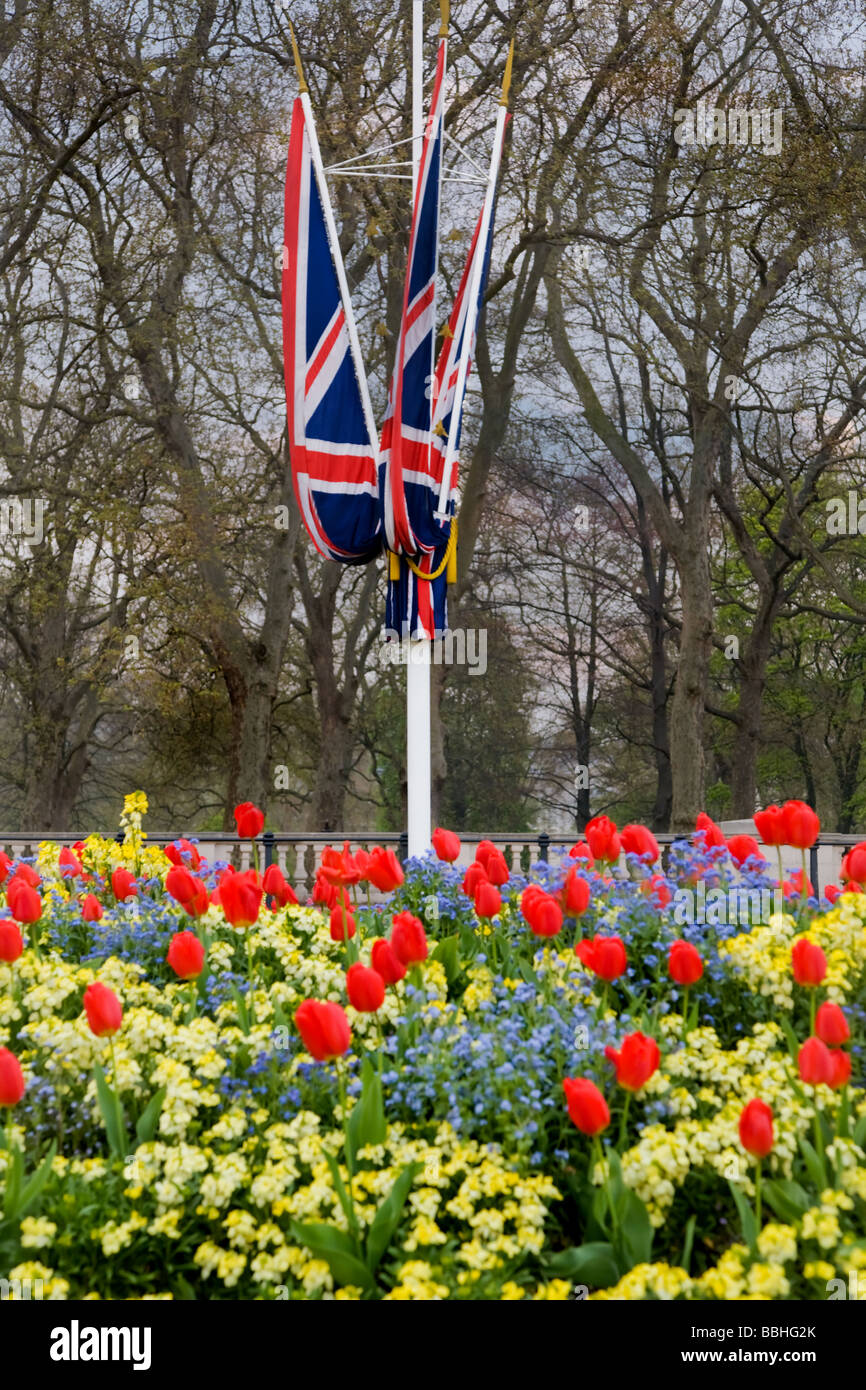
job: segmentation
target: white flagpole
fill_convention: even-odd
[[[408,853],[410,857],[422,856],[431,846],[432,825],[431,820],[432,781],[431,768],[431,642],[427,639],[409,640],[408,649],[406,700]],[[423,141],[423,0],[413,0],[412,60],[413,207],[415,200]],[[443,25],[447,22],[443,6]]]
[[[502,151],[504,129],[508,113],[508,98],[513,60],[514,44],[512,40],[507,61],[499,107],[480,227],[468,290],[469,295],[449,432],[442,474],[438,507],[435,516],[440,520],[445,520],[451,487],[451,478],[457,451],[457,439],[473,342],[477,323],[479,295]]]
[[[307,83],[304,76],[293,28],[290,23],[291,39],[299,86],[299,92],[310,144],[311,159],[322,204],[327,234],[344,309],[351,354],[360,392],[371,447],[377,468],[379,455],[378,435],[351,301],[351,297],[340,248],[338,233],[328,190]]]

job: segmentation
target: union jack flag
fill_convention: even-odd
[[[337,269],[339,247],[329,239],[324,202],[328,197],[323,177],[320,185],[318,147],[307,98],[299,96],[294,103],[285,189],[285,238],[282,292],[284,361],[287,403],[288,436],[295,493],[303,521],[316,548],[328,558],[347,563],[364,563],[381,551],[383,539],[378,495],[377,450],[362,392],[363,366],[352,350],[347,320],[352,308],[342,295]]]
[[[423,523],[428,512],[428,496],[435,485],[431,474],[432,456],[433,400],[435,387],[436,283],[444,102],[443,97],[446,43],[440,42],[431,107],[425,130],[415,196],[397,357],[380,447],[380,483],[385,532],[390,549],[410,555],[433,550],[441,537],[428,533]]]

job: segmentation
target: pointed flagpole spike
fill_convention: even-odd
[[[307,93],[309,89],[305,79],[302,65],[295,34],[291,21],[289,21],[289,27],[294,60],[299,86],[299,93]]]
[[[509,98],[509,92],[511,83],[515,41],[512,37],[507,59],[502,88],[502,92],[500,104],[507,107]]]
[[[448,32],[450,9],[450,0],[440,0],[440,14],[441,18],[439,36],[442,38],[447,37]]]

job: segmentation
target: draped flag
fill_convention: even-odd
[[[285,235],[282,295],[284,360],[289,444],[294,488],[303,521],[316,548],[326,557],[346,563],[364,563],[382,551],[383,539],[378,494],[376,436],[339,247],[305,85],[293,108],[285,191]]]
[[[425,525],[432,479],[431,474],[436,316],[436,282],[443,129],[445,59],[447,44],[444,38],[440,41],[430,113],[425,129],[415,194],[400,331],[388,410],[381,438],[379,471],[384,524],[389,548],[410,555],[432,551],[440,538]]]

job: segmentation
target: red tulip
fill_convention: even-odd
[[[100,921],[103,915],[103,908],[97,897],[92,893],[84,896],[81,901],[81,911],[82,919],[86,921]]]
[[[348,998],[353,1007],[360,1012],[375,1012],[381,1007],[385,997],[385,983],[381,975],[376,969],[367,967],[356,961],[348,969],[346,978]]]
[[[785,803],[781,810],[782,826],[785,838],[783,843],[795,848],[808,849],[813,845],[820,831],[820,821],[817,815],[805,802],[798,800],[790,800]]]
[[[580,960],[598,977],[608,982],[613,981],[623,974],[627,967],[627,958],[625,946],[619,936],[597,937],[577,942],[575,951]]]
[[[363,848],[358,848],[353,857],[354,863],[359,872],[359,882],[364,882],[369,880],[369,871],[372,861],[372,856],[366,852]]]
[[[774,1139],[773,1126],[773,1113],[771,1107],[762,1100],[756,1098],[749,1101],[742,1110],[739,1122],[739,1136],[744,1149],[756,1158],[763,1159],[772,1151]]]
[[[0,1107],[12,1107],[19,1103],[23,1096],[26,1088],[21,1067],[16,1056],[3,1046],[0,1050]]]
[[[565,914],[569,916],[579,916],[585,911],[589,904],[590,898],[590,888],[588,882],[583,878],[575,866],[568,871],[560,896],[560,900]]]
[[[120,902],[137,895],[138,889],[134,875],[122,865],[118,865],[111,874],[111,884],[115,899]]]
[[[817,1037],[810,1037],[800,1047],[798,1057],[800,1079],[807,1084],[829,1084],[834,1074],[834,1064],[830,1051],[824,1042]]]
[[[461,851],[461,841],[455,833],[440,827],[433,830],[432,841],[433,847],[440,861],[452,863],[458,859]]]
[[[43,906],[42,900],[38,892],[28,884],[18,879],[11,882],[7,892],[7,903],[14,918],[20,923],[28,924],[38,922],[42,916]]]
[[[4,851],[0,850],[0,887],[4,883],[8,875],[12,865],[12,861]]]
[[[604,1097],[598,1088],[591,1080],[584,1078],[564,1078],[563,1085],[570,1119],[581,1132],[593,1138],[610,1124],[610,1112]]]
[[[672,900],[672,893],[663,874],[654,874],[642,881],[641,888],[644,893],[655,898],[657,907],[662,910],[668,906]]]
[[[377,846],[371,851],[370,861],[367,867],[366,876],[369,880],[380,892],[387,893],[394,891],[404,880],[404,874],[401,866],[393,850]]]
[[[166,958],[168,963],[181,980],[197,979],[202,972],[205,958],[205,949],[197,936],[192,931],[184,931],[173,934]]]
[[[220,904],[227,920],[234,928],[248,928],[258,920],[263,893],[262,881],[256,871],[251,869],[241,873],[226,874],[220,881],[219,894]]]
[[[342,852],[335,850],[332,846],[328,846],[323,850],[318,873],[333,886],[345,886],[355,884],[360,881],[361,872],[350,853],[349,842],[345,840]]]
[[[774,804],[761,811],[755,812],[753,818],[758,834],[765,845],[776,847],[786,844],[782,809]]]
[[[727,843],[727,848],[736,867],[740,868],[750,857],[754,857],[764,863],[758,845],[754,837],[744,834],[731,837]]]
[[[343,1008],[338,1003],[306,1000],[295,1011],[294,1020],[307,1050],[315,1060],[324,1061],[344,1054],[351,1044],[351,1033],[347,1017]]]
[[[851,1038],[850,1029],[845,1015],[840,1006],[833,1002],[827,1000],[818,1008],[815,1024],[815,1030],[818,1037],[829,1046],[838,1046]]]
[[[183,904],[184,909],[189,916],[197,918],[203,916],[208,910],[210,902],[206,886],[200,878],[193,878],[196,890],[195,897]]]
[[[12,964],[20,957],[23,951],[23,939],[18,926],[15,922],[9,919],[1,919],[0,924],[0,961]]]
[[[644,1086],[657,1069],[660,1061],[660,1051],[655,1040],[639,1031],[624,1036],[620,1050],[609,1046],[605,1046],[605,1056],[615,1064],[618,1084],[629,1091],[637,1092]]]
[[[298,900],[293,890],[286,880],[278,863],[273,863],[266,869],[263,880],[263,892],[276,900],[277,905],[281,908],[289,904],[298,906]]]
[[[593,857],[613,864],[619,857],[621,849],[621,842],[617,830],[616,824],[606,816],[602,815],[592,818],[587,824],[584,831],[586,839]]]
[[[539,885],[530,885],[524,892],[521,899],[521,910],[534,935],[547,938],[557,935],[562,928],[563,920],[562,908],[555,898],[541,889]]]
[[[20,862],[16,868],[14,877],[8,886],[7,891],[14,881],[22,881],[30,887],[39,887],[41,883],[41,877],[37,870],[27,863]]]
[[[855,880],[861,882],[866,878],[866,840],[853,847],[843,858],[841,868],[841,876],[847,880]]]
[[[251,802],[247,801],[236,806],[234,810],[234,817],[236,821],[237,833],[240,838],[254,840],[262,831],[264,827],[264,813]]]
[[[823,888],[824,896],[831,904],[835,904],[838,897],[842,895],[843,889],[833,883]]]
[[[569,857],[586,861],[588,868],[593,869],[595,861],[588,844],[584,841],[579,841],[569,851]]]
[[[331,909],[337,901],[337,892],[335,886],[319,870],[315,880],[312,901],[318,904],[322,904]]]
[[[479,844],[476,850],[475,861],[481,865],[487,872],[487,863],[490,855],[497,852],[496,846],[489,839],[484,839]]]
[[[407,968],[395,953],[390,943],[385,938],[377,938],[373,943],[371,951],[371,966],[381,977],[386,985],[394,984],[403,978],[407,972]]]
[[[356,923],[349,908],[345,909],[338,903],[330,912],[329,927],[331,939],[338,942],[353,938],[356,933]]]
[[[58,865],[62,877],[77,877],[83,873],[83,867],[76,855],[67,846],[60,849]]]
[[[688,988],[699,980],[703,973],[703,963],[700,954],[694,945],[679,938],[671,944],[669,952],[669,973],[674,981],[684,987]]]
[[[832,1068],[832,1074],[828,1084],[834,1089],[839,1089],[847,1084],[850,1078],[852,1069],[852,1063],[850,1055],[840,1049],[831,1049],[830,1053]]]
[[[632,853],[646,862],[653,863],[659,858],[659,847],[657,841],[647,827],[639,824],[625,825],[620,833],[621,848],[627,853]]]
[[[482,882],[488,882],[490,881],[483,865],[476,861],[469,866],[464,876],[462,884],[462,891],[469,897],[474,897],[478,884]]]
[[[704,812],[699,812],[696,822],[695,840],[701,839],[705,849],[717,848],[725,844],[724,834],[718,825]]]
[[[165,888],[175,901],[182,905],[195,900],[198,892],[197,883],[199,882],[185,866],[174,866],[168,871],[165,881]]]
[[[85,991],[83,1001],[84,1009],[90,1029],[97,1037],[110,1036],[117,1032],[121,1026],[123,1015],[121,1002],[110,988],[98,981],[90,984]]]
[[[474,899],[474,905],[477,916],[482,919],[493,919],[502,909],[502,899],[498,889],[490,882],[480,882],[477,888]]]
[[[509,876],[509,871],[507,863],[501,851],[495,845],[487,856],[484,866],[488,877],[491,883],[498,887],[508,882]]]
[[[194,871],[198,870],[202,862],[202,857],[196,845],[186,839],[181,837],[165,847],[164,852],[166,856],[174,865],[189,868]]]
[[[825,955],[821,947],[801,936],[794,944],[791,953],[793,974],[796,982],[803,986],[815,986],[821,984],[827,973],[827,963]]]
[[[802,897],[804,886],[807,897],[814,896],[814,888],[810,879],[804,876],[801,868],[791,872],[790,878],[783,883],[783,892],[786,897]]]
[[[390,940],[392,948],[397,957],[404,965],[409,966],[419,963],[428,957],[428,945],[423,924],[419,919],[407,911],[394,916]]]

